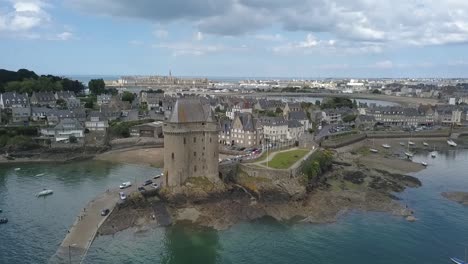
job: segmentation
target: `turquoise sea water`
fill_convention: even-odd
[[[279,223],[268,218],[246,223],[240,223],[227,230],[218,232],[211,229],[195,227],[187,224],[181,224],[168,228],[158,228],[136,233],[133,229],[121,232],[113,236],[105,236],[97,238],[83,263],[254,263],[426,263],[450,263],[448,258],[452,256],[463,257],[464,250],[468,245],[468,208],[440,197],[442,191],[468,191],[468,150],[452,150],[440,154],[436,159],[431,159],[426,152],[416,156],[415,161],[426,160],[429,164],[427,169],[415,174],[423,181],[423,187],[409,190],[399,195],[416,212],[417,222],[410,223],[401,218],[382,213],[368,213],[354,212],[342,217],[337,223],[316,225]],[[77,164],[59,165],[39,165],[21,166],[21,171],[14,171],[13,167],[0,167],[0,207],[5,211],[1,214],[11,219],[9,224],[0,226],[0,263],[45,263],[55,251],[80,209],[98,193],[136,175],[145,175],[140,180],[158,171],[151,168],[95,162],[82,162]],[[56,190],[54,195],[44,199],[36,199],[34,195],[42,186]],[[45,173],[42,177],[34,175]]]

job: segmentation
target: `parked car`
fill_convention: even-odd
[[[154,182],[151,180],[146,180],[143,184],[143,186],[146,186],[151,184]]]
[[[138,191],[143,192],[147,190],[145,188],[141,186],[142,187],[138,187]]]
[[[101,216],[107,216],[110,212],[110,210],[108,209],[103,209],[101,212]]]
[[[129,187],[132,186],[131,182],[125,182],[120,185],[120,189],[124,189]]]
[[[153,183],[151,186],[156,189],[159,189],[159,185],[157,183]]]
[[[120,192],[119,195],[121,200],[126,200],[127,197],[125,193],[124,192]]]

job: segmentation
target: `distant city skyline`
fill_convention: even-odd
[[[367,1],[325,0],[177,0],[173,1],[79,0],[62,1],[56,0],[0,0],[0,37],[2,53],[0,67],[12,70],[26,68],[42,74],[75,75],[167,75],[170,68],[175,76],[247,77],[254,78],[273,76],[288,78],[397,78],[401,77],[416,78],[432,77],[457,78],[468,77],[468,2],[460,0],[435,2],[392,0],[386,0],[375,3]]]

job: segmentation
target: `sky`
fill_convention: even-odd
[[[44,74],[73,75],[167,75],[170,70],[177,76],[294,77],[299,78],[350,77],[360,78],[391,77],[468,77],[468,1],[462,0],[230,0],[0,0],[0,68],[14,70],[25,68]]]

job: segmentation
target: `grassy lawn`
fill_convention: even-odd
[[[309,153],[309,150],[299,149],[298,150],[294,150],[285,152],[278,153],[274,156],[272,160],[268,162],[268,166],[275,169],[286,169],[290,167],[295,163],[301,159],[308,153]],[[261,164],[267,166],[266,162]]]

